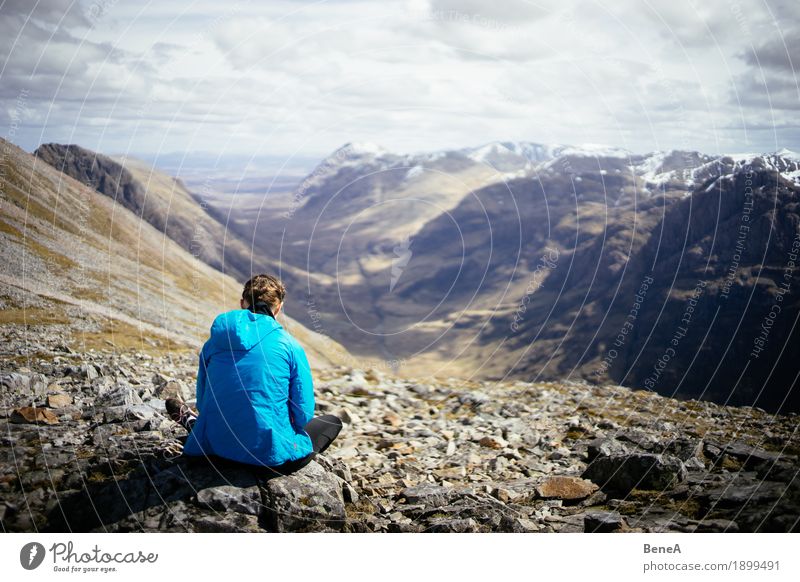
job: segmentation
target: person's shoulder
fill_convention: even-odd
[[[212,329],[216,327],[225,327],[231,323],[237,321],[243,317],[246,317],[247,311],[242,309],[238,309],[219,313],[214,319],[212,323]]]
[[[304,351],[302,346],[298,340],[287,330],[281,326],[278,332],[279,341],[289,350],[293,352],[298,351]]]

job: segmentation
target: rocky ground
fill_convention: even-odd
[[[159,355],[118,351],[74,353],[55,334],[42,332],[35,345],[28,341],[38,330],[5,325],[0,350],[0,523],[4,531],[287,531],[427,532],[797,531],[800,512],[797,415],[773,416],[758,409],[726,407],[698,401],[680,402],[648,392],[575,383],[476,382],[428,378],[414,381],[346,368],[324,369],[315,373],[318,412],[339,414],[346,424],[340,436],[324,455],[295,475],[274,477],[252,468],[213,460],[188,459],[178,455],[184,431],[164,416],[163,398],[176,393],[191,399],[196,359],[190,352]]]

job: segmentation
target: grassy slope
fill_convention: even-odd
[[[144,350],[195,349],[203,341],[215,313],[237,307],[240,283],[201,262],[164,235],[110,199],[68,177],[2,139],[2,171],[0,178],[0,237],[3,241],[0,268],[0,292],[3,308],[0,324],[53,325],[65,330],[75,350],[99,347],[135,348]],[[316,364],[347,363],[347,352],[339,345],[316,334],[287,318],[283,324],[305,344],[310,357]]]

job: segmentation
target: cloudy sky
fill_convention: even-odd
[[[50,141],[77,143],[107,153],[212,152],[235,155],[322,156],[348,141],[372,141],[399,153],[472,146],[495,140],[520,140],[551,143],[605,143],[641,152],[659,149],[697,149],[709,153],[800,149],[800,92],[794,67],[800,68],[800,3],[795,0],[591,0],[571,2],[544,0],[320,0],[220,1],[45,0],[0,0],[0,134],[28,150]]]

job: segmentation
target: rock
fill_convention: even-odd
[[[361,418],[354,412],[348,409],[343,408],[339,410],[339,411],[336,415],[341,419],[343,423],[348,424],[361,424]]]
[[[226,512],[222,514],[211,516],[204,516],[193,521],[192,527],[193,531],[203,533],[251,533],[263,531],[260,526],[257,517],[236,512]]]
[[[634,488],[641,489],[663,491],[686,480],[687,470],[679,459],[670,456],[646,453],[633,453],[631,454],[617,454],[609,456],[598,456],[587,467],[582,476],[592,481],[608,492],[627,494]]]
[[[168,380],[161,383],[156,384],[156,388],[153,394],[158,398],[164,400],[171,398],[177,398],[185,402],[194,398],[195,394],[195,390],[191,388],[185,383],[178,380]],[[154,384],[156,383],[154,377]],[[155,376],[160,377],[160,375]]]
[[[492,436],[487,435],[479,440],[479,444],[483,447],[494,449],[502,449],[506,447],[508,443],[503,439],[498,437]]]
[[[594,483],[590,481],[575,477],[559,476],[555,476],[547,479],[535,488],[537,496],[546,499],[561,499],[567,501],[578,501],[588,497],[598,490],[598,486]]]
[[[473,408],[477,408],[487,403],[491,400],[490,396],[484,392],[476,391],[471,391],[465,394],[461,394],[458,398],[458,402],[462,405],[466,405]]]
[[[13,409],[9,420],[13,423],[24,424],[44,424],[51,425],[59,423],[58,417],[52,412],[45,408],[27,407]]]
[[[265,521],[269,530],[275,532],[300,531],[315,531],[340,530],[344,527],[346,514],[340,481],[333,475],[327,472],[314,460],[295,473],[270,479],[262,487],[262,498],[265,509]]]
[[[425,531],[433,533],[473,533],[479,531],[479,527],[476,521],[471,518],[437,518],[431,520],[430,524]]]
[[[51,408],[62,408],[70,405],[74,402],[70,395],[63,393],[55,393],[47,396],[47,405]]]
[[[717,444],[724,454],[727,454],[741,462],[746,469],[751,468],[759,464],[766,463],[774,463],[779,460],[781,456],[779,454],[770,452],[757,447],[752,446],[739,442],[731,442],[723,445]]]
[[[197,505],[219,511],[229,511],[258,516],[263,508],[259,487],[255,485],[247,488],[243,488],[230,485],[222,485],[214,487],[208,487],[197,492]]]
[[[134,420],[150,420],[159,416],[156,410],[149,406],[144,404],[139,404],[135,405],[131,405],[113,406],[105,408],[103,414],[104,423],[122,422]]]
[[[606,511],[596,511],[592,512],[587,512],[584,516],[584,532],[591,533],[608,533],[623,530],[627,528],[627,524],[624,518],[619,513],[614,511],[610,512]]]
[[[95,401],[96,406],[104,407],[139,405],[144,403],[134,388],[122,382],[109,390],[100,394]]]
[[[423,504],[430,507],[436,507],[447,504],[449,500],[453,497],[454,491],[450,488],[429,484],[404,488],[400,493],[400,497],[405,498],[408,504]]]
[[[90,382],[97,378],[99,375],[95,367],[91,364],[86,363],[70,370],[70,376],[83,380]]]
[[[686,437],[679,437],[668,442],[661,452],[671,455],[685,462],[695,460],[700,461],[699,457],[702,453],[704,445],[703,440]]]
[[[402,421],[401,417],[397,414],[393,412],[389,412],[383,416],[382,420],[384,424],[393,427],[398,427],[402,425]]]
[[[521,533],[538,532],[542,530],[543,526],[530,519],[522,517],[510,517],[504,524],[506,527],[505,531],[512,533]]]
[[[31,397],[36,400],[43,398],[47,393],[48,382],[45,376],[41,374],[23,374],[16,372],[0,376],[0,387],[3,393],[19,396]]]
[[[587,459],[589,463],[593,462],[598,456],[603,456],[622,455],[628,453],[629,449],[621,442],[613,438],[599,438],[593,440],[588,443],[587,452]]]

